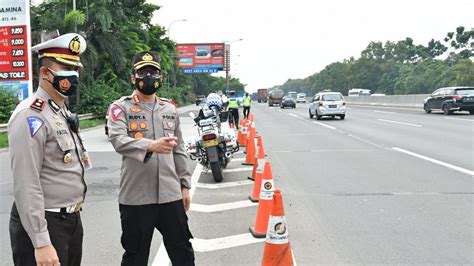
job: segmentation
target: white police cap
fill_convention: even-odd
[[[53,39],[44,42],[32,47],[32,51],[38,53],[40,58],[46,57],[55,59],[58,62],[62,64],[80,67],[84,67],[80,61],[80,56],[86,49],[86,42],[84,38],[80,35],[76,33],[69,33],[57,37]]]

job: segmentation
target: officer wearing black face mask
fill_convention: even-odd
[[[13,260],[15,265],[81,265],[83,232],[80,214],[86,191],[86,185],[84,179],[84,170],[90,168],[90,162],[78,133],[79,129],[77,116],[71,114],[64,102],[67,96],[72,94],[78,85],[78,69],[83,67],[79,57],[87,47],[83,37],[73,32],[42,43],[32,47],[32,51],[37,52],[40,60],[39,79],[39,87],[34,95],[19,104],[10,118],[8,126],[8,136],[10,144],[10,155],[13,180],[14,202],[12,207],[9,226]]]
[[[187,164],[187,156],[184,150],[183,140],[178,113],[175,107],[166,99],[157,97],[155,94],[160,87],[162,78],[159,54],[149,51],[139,53],[134,57],[131,80],[136,89],[132,95],[123,97],[111,105],[108,118],[109,139],[117,152],[123,156],[119,197],[119,206],[122,230],[121,242],[125,251],[123,255],[121,265],[147,265],[150,247],[154,230],[159,230],[163,237],[167,252],[173,265],[194,265],[194,251],[189,240],[192,236],[188,227],[186,212],[190,206],[190,200],[191,176]]]

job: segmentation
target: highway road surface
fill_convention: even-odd
[[[276,188],[282,189],[291,246],[297,265],[343,264],[474,264],[473,227],[474,116],[466,114],[447,116],[440,114],[425,114],[420,110],[350,106],[345,120],[334,119],[312,120],[308,115],[308,104],[298,104],[296,109],[283,109],[253,102],[252,108],[258,133],[262,136],[268,160],[271,164]],[[226,171],[223,183],[216,185],[210,173],[190,160],[190,167],[193,177],[193,203],[188,215],[192,233],[197,265],[259,265],[263,252],[263,241],[249,236],[248,227],[254,225],[257,206],[248,200],[254,184],[246,179],[250,173],[249,167],[242,165],[245,154],[238,152]],[[120,224],[117,200],[121,159],[113,150],[103,133],[103,128],[86,131],[86,145],[93,159],[94,169],[87,173],[86,179],[89,186],[85,207],[82,214],[85,231],[83,265],[119,265],[122,252],[120,244]],[[12,198],[8,153],[3,151],[0,155],[0,265],[11,265],[8,222]],[[158,232],[152,245],[149,265],[169,265]],[[197,134],[187,113],[197,107],[191,106],[180,110],[185,135]]]

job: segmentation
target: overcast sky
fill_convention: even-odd
[[[416,44],[426,44],[432,38],[442,40],[448,31],[454,31],[457,26],[462,25],[468,28],[474,27],[474,1],[470,0],[433,1],[401,0],[394,1],[372,0],[328,0],[324,1],[298,0],[289,1],[277,0],[201,0],[197,1],[171,0],[147,0],[162,7],[156,14],[153,21],[168,28],[173,21],[179,19],[187,19],[187,22],[174,22],[168,34],[178,43],[190,43],[231,41],[243,38],[243,41],[233,42],[231,46],[231,73],[247,85],[246,90],[250,91],[284,83],[288,79],[302,78],[322,70],[326,65],[353,56],[357,58],[370,41],[396,41],[409,37],[413,38]]]

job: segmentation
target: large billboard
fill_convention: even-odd
[[[14,1],[8,0],[0,0],[0,87],[12,91],[21,100],[25,99],[32,93],[31,74],[32,70],[30,56],[31,56],[30,33],[29,0],[18,0]]]
[[[184,73],[190,74],[197,73],[215,73],[224,69],[224,61],[225,47],[224,43],[195,43],[191,44],[177,44],[176,49],[178,53],[178,59],[179,57],[178,65],[184,69]]]

